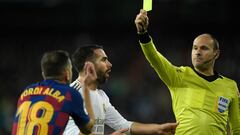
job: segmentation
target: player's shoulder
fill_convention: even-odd
[[[108,96],[105,92],[104,90],[100,89],[97,90],[99,96],[100,96],[105,100],[109,101],[109,97]]]
[[[69,85],[66,86],[66,87],[69,91],[70,93],[77,94],[79,93],[78,89],[74,87],[72,87]]]
[[[104,90],[100,89],[97,90],[97,91],[99,95],[103,96],[107,96],[107,95]]]
[[[70,85],[67,86],[68,88],[67,94],[68,92],[67,96],[69,96],[69,99],[73,99],[71,98],[78,99],[76,100],[82,99],[81,93],[78,91],[79,90],[75,88],[70,86]]]

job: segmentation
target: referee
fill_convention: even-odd
[[[229,121],[230,128],[233,135],[240,135],[240,116],[239,107],[238,90],[236,82],[228,78],[221,75],[214,70],[214,64],[220,53],[218,41],[210,34],[202,34],[196,37],[193,42],[192,51],[192,60],[193,68],[186,66],[177,67],[171,64],[161,53],[157,51],[152,39],[147,32],[149,21],[146,11],[142,10],[136,17],[135,22],[142,50],[146,58],[157,73],[160,78],[167,86],[170,91],[172,99],[173,110],[177,121],[180,123],[175,132],[176,135],[227,135],[227,124]]]

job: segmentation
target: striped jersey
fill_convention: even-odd
[[[12,131],[12,135],[59,135],[63,133],[70,115],[73,118],[77,126],[80,128],[88,123],[90,119],[86,114],[83,108],[83,100],[80,94],[73,88],[66,84],[59,83],[53,80],[44,80],[44,81],[30,85],[24,90],[18,100],[17,106],[17,110],[15,115],[14,120]]]

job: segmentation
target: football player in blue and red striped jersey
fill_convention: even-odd
[[[94,120],[94,115],[91,107],[91,103],[89,99],[85,98],[85,105],[87,106],[86,110],[88,111],[89,117],[85,112],[83,106],[83,100],[80,94],[73,88],[69,86],[72,78],[72,66],[71,61],[67,52],[60,50],[56,50],[44,54],[41,60],[41,65],[42,73],[44,80],[40,82],[27,86],[18,99],[17,110],[15,115],[14,120],[12,131],[12,135],[58,135],[62,134],[65,128],[70,115],[74,120],[79,129],[84,133],[89,134],[93,126]],[[85,67],[86,74],[84,90],[85,90],[85,95],[89,94],[88,89],[88,85],[91,85],[89,80],[97,77],[93,66],[89,62]]]

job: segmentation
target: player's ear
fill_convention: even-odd
[[[67,68],[62,71],[62,78],[63,76],[62,80],[63,78],[65,82],[69,82],[70,78],[70,74]]]
[[[65,72],[65,76],[64,74],[66,82],[69,83],[72,81],[72,73],[71,69],[66,69]]]

